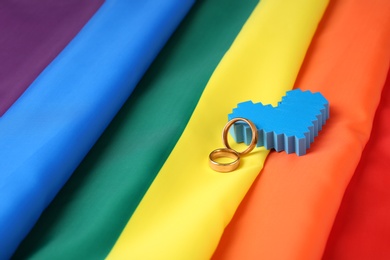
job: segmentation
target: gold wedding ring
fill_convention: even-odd
[[[249,120],[244,118],[234,118],[228,122],[225,126],[223,130],[222,137],[223,142],[226,148],[217,149],[211,152],[209,156],[209,166],[214,170],[220,172],[229,172],[235,170],[239,165],[240,160],[240,156],[245,155],[250,152],[254,149],[257,143],[258,137],[257,129],[255,125]],[[242,121],[246,123],[250,126],[252,133],[252,137],[251,142],[247,149],[241,152],[237,152],[237,151],[231,148],[228,142],[228,133],[230,128],[234,123],[239,121]],[[229,162],[219,162],[216,160],[221,158],[229,158],[233,160]]]
[[[234,170],[238,167],[240,159],[239,155],[235,150],[226,148],[221,148],[215,150],[210,153],[209,158],[209,164],[212,169],[219,172],[229,172]],[[222,163],[215,161],[220,158],[228,158],[233,159],[233,161],[226,163]]]
[[[223,143],[227,148],[232,149],[229,144],[228,141],[228,133],[231,126],[235,123],[239,121],[242,121],[246,123],[250,126],[252,134],[252,137],[251,142],[248,147],[244,151],[240,152],[235,151],[241,156],[246,154],[252,151],[255,147],[257,143],[258,137],[257,129],[253,122],[247,119],[243,118],[234,118],[227,123],[224,128],[223,131],[222,135]]]

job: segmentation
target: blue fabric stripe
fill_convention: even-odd
[[[27,90],[0,119],[0,259],[8,258],[31,228],[45,208],[64,184],[118,111],[171,34],[192,5],[195,0],[145,0],[141,1],[119,0],[108,0],[82,30],[51,64],[46,68]]]

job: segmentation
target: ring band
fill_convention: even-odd
[[[210,153],[209,158],[209,166],[214,170],[220,172],[229,172],[235,170],[239,165],[240,160],[240,156],[239,153],[232,149],[226,148],[222,148],[214,150]],[[233,161],[228,163],[220,163],[215,160],[219,158],[229,158],[233,159]]]
[[[225,125],[225,126],[223,130],[222,137],[224,145],[229,149],[233,150],[230,146],[228,142],[228,132],[231,126],[235,123],[239,121],[242,121],[246,123],[250,126],[252,133],[252,137],[251,142],[248,147],[248,148],[241,152],[239,152],[235,151],[241,156],[246,154],[252,151],[255,147],[257,143],[258,137],[257,129],[253,122],[247,119],[243,118],[235,118],[231,120]]]

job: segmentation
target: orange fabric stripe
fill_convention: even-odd
[[[336,214],[346,188],[358,163],[364,147],[369,137],[375,112],[386,77],[390,59],[390,1],[384,0],[367,1],[363,0],[332,1],[310,48],[296,84],[298,88],[319,91],[329,100],[331,113],[330,118],[306,155],[301,157],[273,152],[268,157],[263,170],[240,206],[234,218],[225,231],[218,248],[214,255],[214,259],[320,259]]]

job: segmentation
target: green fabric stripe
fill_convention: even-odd
[[[146,191],[168,156],[184,129],[211,74],[258,2],[257,0],[210,0],[197,2],[186,18],[145,75],[130,98],[59,194],[43,214],[34,228],[15,253],[14,258],[51,259],[102,259],[107,255]]]

